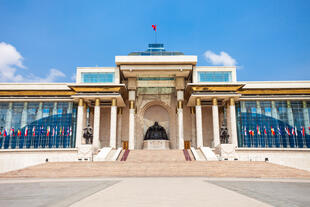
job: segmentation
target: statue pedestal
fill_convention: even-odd
[[[169,140],[145,140],[143,144],[143,149],[152,150],[163,150],[170,149],[169,146]]]
[[[238,159],[238,157],[235,151],[235,146],[232,144],[221,144],[217,146],[216,147],[215,149],[217,154],[219,154],[222,160],[231,160]]]

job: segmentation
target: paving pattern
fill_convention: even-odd
[[[21,206],[25,207],[50,206],[68,206],[84,198],[89,196],[110,186],[117,183],[117,181],[104,180],[106,181],[79,181],[73,182],[69,181],[43,182],[9,183],[4,183],[0,184],[0,206],[5,207],[10,207]]]
[[[78,177],[103,177],[108,176],[133,177],[168,176],[166,177],[181,176],[195,176],[218,177],[254,178],[310,178],[310,172],[265,162],[254,162],[232,161],[203,161],[205,162],[196,161],[186,162],[188,161],[168,162],[132,162],[129,161],[125,162],[69,162],[47,163],[31,167],[16,171],[0,174],[0,178],[55,178]]]
[[[275,206],[281,206],[285,207],[288,206],[292,207],[303,206],[310,206],[310,182],[301,183],[303,182],[287,182],[284,180],[280,182],[268,181],[270,182],[262,181],[256,182],[252,181],[207,181],[210,183],[215,184],[219,186],[242,194],[269,204]]]

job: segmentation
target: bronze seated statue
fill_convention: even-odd
[[[159,125],[157,121],[156,121],[153,126],[150,126],[147,131],[145,135],[144,140],[168,140],[168,137],[166,131],[163,127]]]

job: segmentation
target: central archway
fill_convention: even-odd
[[[137,115],[137,126],[136,130],[137,134],[136,139],[136,148],[138,149],[142,149],[143,147],[143,142],[146,131],[147,130],[149,126],[153,125],[155,121],[158,121],[161,126],[164,127],[167,133],[168,138],[170,142],[170,147],[171,149],[175,149],[176,145],[176,137],[175,139],[176,134],[175,117],[176,115],[174,110],[173,110],[175,106],[174,104],[168,105],[169,104],[162,101],[156,100],[152,100],[154,101],[148,101],[142,102],[141,106],[138,110]]]
[[[169,122],[170,124],[169,114],[167,110],[163,107],[159,105],[155,105],[148,107],[144,113],[143,122],[143,134],[144,136],[146,132],[149,127],[153,125],[156,120],[159,124],[160,125],[165,128],[166,131],[169,139],[170,135],[169,131]]]

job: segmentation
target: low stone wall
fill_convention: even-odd
[[[282,148],[270,149],[248,148],[237,148],[236,150],[239,160],[244,161],[265,161],[265,158],[268,158],[269,162],[282,165],[310,171],[310,149],[284,149]]]
[[[23,149],[13,150],[9,149],[7,150],[0,150],[0,173],[16,170],[35,165],[43,163],[48,159],[48,162],[59,162],[74,161],[78,161],[78,149]]]

